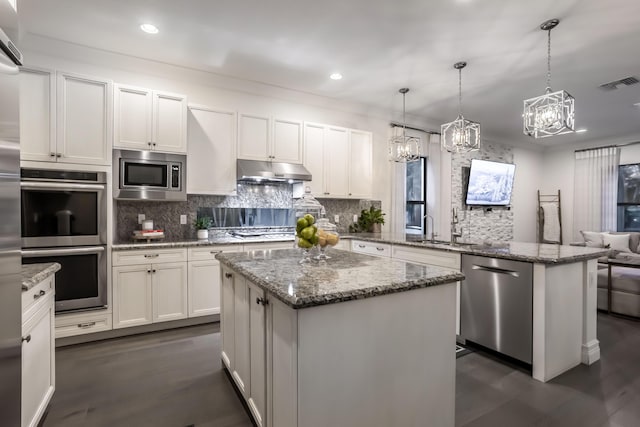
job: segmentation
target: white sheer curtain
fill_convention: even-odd
[[[577,241],[582,240],[580,230],[591,231],[615,231],[617,226],[616,214],[618,165],[620,156],[620,149],[616,147],[605,147],[579,151],[575,152],[574,186],[574,199],[573,240]]]

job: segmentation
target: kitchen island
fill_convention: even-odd
[[[299,264],[300,253],[297,249],[217,254],[222,266],[222,306],[221,321],[223,362],[259,426],[291,427],[362,426],[453,426],[455,395],[455,283],[464,277],[460,272],[441,268],[335,250],[330,253],[332,258],[325,263]]]

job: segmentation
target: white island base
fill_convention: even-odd
[[[381,426],[425,427],[454,426],[455,408],[455,342],[456,284],[452,283],[361,299],[298,309],[293,309],[232,270],[225,268],[223,272],[222,307],[222,360],[259,426],[288,427],[370,427]],[[267,304],[256,303],[265,297]]]

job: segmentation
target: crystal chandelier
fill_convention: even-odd
[[[405,114],[406,110],[405,101],[406,93],[410,90],[407,88],[402,88],[398,90],[403,96],[403,118],[402,127],[395,127],[393,131],[394,133],[389,142],[389,148],[390,160],[403,163],[415,161],[420,158],[420,142],[419,138],[407,136],[406,133],[406,127]],[[400,129],[400,134],[396,133],[398,129]]]
[[[465,61],[454,64],[454,68],[458,70],[459,74],[459,101],[458,116],[454,121],[441,125],[442,149],[453,153],[465,153],[479,150],[480,146],[480,124],[466,119],[462,116],[462,96],[461,71],[467,65]]]
[[[570,94],[563,90],[552,92],[551,85],[551,30],[559,24],[559,19],[552,19],[541,24],[540,29],[548,32],[547,67],[547,85],[545,94],[534,98],[528,99],[524,101],[523,124],[523,130],[524,134],[536,138],[541,138],[573,132],[574,132],[574,99]]]

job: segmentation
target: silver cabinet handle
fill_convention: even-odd
[[[89,322],[81,323],[76,326],[79,328],[88,328],[92,327],[96,325],[96,323],[94,320],[93,322]]]
[[[147,273],[150,274],[151,274],[151,270],[147,270]]]
[[[30,250],[23,250],[21,253],[23,257],[27,258],[31,258],[41,256],[49,256],[79,254],[86,254],[99,253],[103,252],[105,248],[101,246],[93,246],[89,247],[68,248],[62,249],[52,249]]]
[[[156,269],[152,269],[152,273],[156,273]]]
[[[50,152],[50,157],[55,157],[56,155],[56,153],[52,152]]]
[[[22,340],[20,341],[25,342],[25,340],[28,344],[31,340],[31,334],[27,335],[26,337],[22,337]]]
[[[210,251],[210,254],[215,255],[223,252],[220,250],[216,251]]]
[[[264,306],[268,305],[268,300],[266,298],[262,298],[258,297],[256,299],[256,303],[258,304],[262,304]]]
[[[63,157],[62,156],[62,154],[60,153],[56,153],[56,157],[59,158]]]
[[[501,274],[505,274],[510,275],[514,277],[519,277],[519,273],[515,271],[494,267],[486,266],[473,265],[472,270],[486,271],[489,272]]]
[[[145,254],[144,257],[147,258],[155,258],[159,257],[159,254]]]
[[[225,273],[225,278],[229,279],[233,277],[232,273],[227,273],[229,272]]]
[[[384,251],[385,249],[380,247],[376,247],[376,250],[380,251]]]
[[[103,190],[106,188],[104,184],[92,184],[70,183],[37,182],[33,181],[22,181],[20,184],[21,188],[26,190],[37,189],[47,189],[64,191],[69,190],[76,190],[74,189],[83,190],[83,189],[90,190]],[[53,158],[53,152],[52,155]]]
[[[365,248],[365,245],[361,244],[358,244],[358,247],[361,248]]]
[[[148,142],[148,146],[151,146],[152,144],[152,142]]]
[[[34,294],[33,296],[34,300],[38,299],[46,294],[47,293],[43,290],[40,290],[38,294]]]

